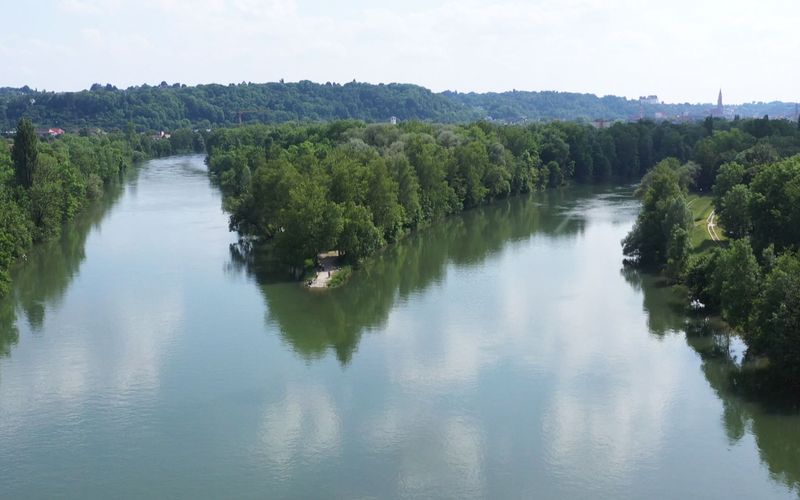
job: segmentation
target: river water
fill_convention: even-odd
[[[620,243],[639,210],[629,188],[574,188],[507,200],[448,219],[410,237],[373,258],[340,290],[313,292],[244,263],[228,248],[236,239],[228,230],[219,192],[210,184],[201,156],[170,158],[148,162],[66,229],[61,239],[35,249],[15,274],[13,295],[0,304],[0,498],[224,498],[797,498],[800,487],[800,418],[734,395],[727,375],[741,353],[741,344],[688,321],[674,292],[650,277],[622,269]]]

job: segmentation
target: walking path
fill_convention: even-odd
[[[707,230],[712,240],[719,243],[720,239],[716,231],[715,216],[715,212],[713,209],[706,220],[707,224]]]
[[[337,264],[339,257],[338,252],[333,251],[322,254],[320,254],[318,259],[322,270],[318,270],[313,280],[308,283],[309,288],[326,288],[333,275],[340,269]]]

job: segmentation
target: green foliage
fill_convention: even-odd
[[[104,184],[115,182],[121,172],[131,164],[133,153],[129,144],[120,136],[86,137],[67,135],[52,141],[38,141],[31,124],[23,121],[14,142],[13,153],[9,154],[5,142],[0,143],[0,296],[8,290],[10,268],[17,259],[23,256],[31,245],[59,235],[63,224],[75,216],[90,199],[102,196]]]
[[[682,276],[691,252],[691,245],[689,235],[689,231],[685,228],[680,226],[680,223],[673,226],[667,245],[667,258],[665,270],[668,277],[674,280],[679,280]]]
[[[292,267],[324,250],[338,249],[355,262],[410,230],[444,216],[494,200],[548,186],[560,186],[577,178],[576,164],[583,182],[605,177],[595,176],[593,164],[605,165],[602,176],[623,176],[628,170],[614,172],[618,157],[608,158],[604,155],[617,149],[612,134],[576,123],[529,126],[500,126],[486,122],[460,126],[432,125],[408,121],[397,126],[369,125],[352,121],[317,125],[253,126],[215,130],[205,137],[210,173],[225,193],[224,206],[231,214],[231,228],[272,242],[278,257]],[[616,127],[620,137],[626,131],[639,137],[656,125],[622,124]],[[328,222],[324,213],[342,219],[323,231],[322,226]],[[652,158],[654,150],[642,155]]]
[[[686,259],[685,246],[688,242],[688,234],[692,224],[691,213],[687,206],[686,194],[680,183],[679,163],[674,158],[659,162],[648,175],[646,188],[643,194],[643,207],[632,230],[623,241],[623,250],[625,254],[641,264],[661,266],[668,263],[668,259],[672,256],[671,274],[677,276]]]
[[[796,248],[800,241],[800,155],[785,160],[760,169],[750,185],[751,197],[752,239],[756,249],[763,249],[772,243],[779,252],[787,248]]]
[[[697,181],[698,187],[703,190],[712,189],[718,170],[722,164],[733,161],[739,152],[746,150],[755,144],[755,138],[738,128],[733,128],[729,130],[717,131],[710,137],[703,139],[696,144],[694,154],[694,159],[701,166]]]
[[[26,119],[20,119],[14,139],[14,143],[11,154],[13,161],[17,186],[18,185],[28,189],[32,186],[36,169],[38,165],[37,137],[33,126],[30,120]]]
[[[92,127],[123,130],[134,127],[140,130],[174,130],[187,127],[203,129],[223,125],[232,126],[242,122],[282,123],[292,121],[326,121],[356,118],[371,121],[387,121],[391,115],[403,120],[417,119],[450,122],[479,118],[479,113],[446,97],[419,86],[406,84],[374,85],[354,82],[345,84],[318,84],[306,81],[296,83],[236,84],[226,85],[212,84],[189,87],[184,85],[156,86],[143,85],[122,90],[111,86],[94,85],[91,90],[60,93],[28,90],[0,95],[0,109],[6,112],[0,116],[0,125],[25,115],[37,123],[75,128]],[[171,147],[175,153],[187,146],[187,135],[182,133],[160,142]],[[29,103],[35,98],[35,106]]]
[[[336,270],[331,277],[327,284],[327,288],[337,288],[341,286],[347,282],[350,278],[352,274],[352,267],[348,265],[349,266],[344,266],[340,269]]]
[[[800,258],[794,253],[785,253],[777,259],[773,268],[767,275],[764,281],[763,291],[755,304],[751,329],[746,331],[746,340],[755,353],[767,355],[780,371],[796,384],[800,379]]]
[[[718,299],[723,317],[734,327],[743,327],[747,325],[754,299],[759,294],[761,276],[761,272],[750,244],[747,239],[734,240],[729,248],[721,250],[718,255],[715,269],[712,278],[712,292]]]
[[[275,247],[279,258],[285,262],[300,268],[304,260],[334,248],[343,228],[342,207],[328,199],[325,187],[312,178],[301,180],[289,190],[287,204],[278,210],[278,222],[275,237]]]
[[[717,263],[719,255],[719,248],[715,252],[696,254],[691,256],[688,260],[686,267],[684,282],[690,292],[691,297],[697,300],[710,309],[715,310],[719,308],[719,297],[713,288],[713,278],[717,267]]]
[[[714,310],[719,310],[728,322],[741,331],[749,347],[748,355],[767,355],[772,371],[787,385],[800,386],[800,263],[796,253],[800,239],[800,156],[762,165],[761,160],[773,158],[774,150],[761,148],[763,153],[755,154],[752,147],[742,158],[752,160],[750,170],[737,163],[726,163],[721,166],[715,180],[715,201],[720,219],[732,240],[728,248],[719,248],[713,253],[691,258],[685,280],[693,296]],[[765,119],[749,129],[758,137],[766,137],[773,128],[769,120]],[[753,247],[760,252],[761,262],[757,261],[748,234],[752,235]]]
[[[720,221],[725,228],[729,236],[733,238],[742,238],[748,235],[750,231],[751,225],[750,207],[751,197],[749,188],[742,184],[738,184],[729,190],[722,199],[721,208],[719,211]]]
[[[338,246],[348,260],[352,262],[357,262],[381,247],[384,241],[380,229],[374,225],[372,215],[367,207],[355,204],[351,201],[345,204],[343,211],[343,228],[338,240]]]
[[[0,127],[9,130],[23,115],[42,125],[88,130],[92,127],[122,130],[172,130],[189,127],[203,130],[217,126],[233,126],[243,122],[283,123],[294,121],[312,122],[357,119],[373,122],[386,122],[391,115],[403,120],[421,120],[451,123],[482,119],[492,119],[508,123],[535,122],[547,120],[628,120],[642,112],[640,101],[620,97],[560,92],[511,92],[481,94],[448,92],[434,93],[420,86],[403,84],[370,84],[355,82],[344,84],[303,81],[295,83],[278,82],[261,84],[246,83],[225,85],[216,84],[192,86],[178,84],[153,86],[147,85],[118,89],[111,85],[92,85],[90,90],[75,92],[36,91],[26,87],[0,91]],[[652,118],[658,112],[673,116],[689,115],[702,118],[708,111],[703,104],[658,104],[646,106],[645,113]],[[747,103],[738,107],[742,116],[789,115],[794,111],[794,103]],[[760,120],[749,126],[748,133],[769,136],[783,131],[782,120]],[[663,157],[674,156],[685,162],[685,145],[668,133],[664,140],[674,150]],[[364,139],[370,145],[379,147],[389,129],[375,130],[375,141]],[[714,130],[725,129],[726,123],[721,120],[712,120]],[[646,147],[649,137],[640,136],[640,145]],[[583,174],[585,165],[577,161],[576,166]],[[642,157],[643,164],[650,161],[645,153]],[[795,124],[787,122],[789,128],[796,129]],[[654,144],[662,139],[653,136]],[[159,141],[169,146],[170,141]]]
[[[730,162],[721,165],[717,174],[715,180],[712,190],[714,195],[714,200],[715,206],[719,211],[722,207],[722,198],[735,186],[743,183],[745,179],[745,170],[744,166],[736,162]]]
[[[294,268],[305,259],[314,259],[317,251],[340,250],[355,262],[414,228],[455,212],[518,193],[577,182],[642,179],[640,192],[644,199],[642,215],[625,243],[626,255],[645,264],[668,265],[667,273],[676,280],[682,276],[688,262],[687,246],[693,236],[686,196],[688,189],[711,187],[697,184],[702,175],[739,168],[730,162],[735,158],[760,155],[755,138],[742,130],[747,121],[734,122],[714,121],[714,133],[709,137],[701,124],[619,123],[604,129],[573,123],[502,125],[484,121],[463,125],[439,125],[410,121],[398,125],[370,124],[352,120],[318,124],[256,125],[214,130],[203,137],[211,175],[223,189],[225,209],[231,213],[231,228],[272,243],[278,257]],[[298,191],[312,199],[313,208],[301,206]],[[729,214],[747,203],[731,198]],[[324,214],[332,214],[333,222],[327,229]],[[770,135],[760,140],[773,141],[778,137]],[[746,219],[740,232],[745,233],[748,225]],[[753,175],[745,170],[743,181]]]

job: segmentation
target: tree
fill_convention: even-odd
[[[713,134],[714,126],[714,121],[712,116],[707,116],[703,123],[703,126],[705,130],[707,135],[710,136]]]
[[[777,259],[774,267],[765,278],[763,290],[754,307],[752,327],[745,332],[745,337],[750,347],[755,353],[766,354],[775,365],[796,384],[800,377],[800,260],[795,253],[785,253]]]
[[[685,279],[684,283],[688,288],[693,299],[699,301],[705,306],[713,310],[719,308],[719,295],[713,288],[713,276],[715,272],[720,249],[716,248],[713,252],[692,255],[688,260],[686,267]]]
[[[349,202],[343,207],[343,229],[338,239],[337,248],[344,253],[345,257],[352,262],[356,262],[369,255],[382,246],[384,241],[380,230],[374,225],[370,211],[366,207]]]
[[[761,272],[749,241],[745,239],[734,240],[730,247],[721,251],[717,263],[713,278],[713,289],[718,295],[723,317],[734,327],[741,327],[746,326],[751,312],[754,300],[759,294]]]
[[[398,202],[398,184],[391,176],[383,158],[372,160],[368,166],[367,183],[365,201],[372,214],[375,226],[380,229],[384,237],[389,241],[394,241],[399,234],[402,227],[403,215],[402,207]]]
[[[33,185],[34,175],[38,163],[37,137],[33,126],[30,120],[26,119],[21,119],[18,124],[12,149],[12,157],[14,165],[16,183],[19,185],[29,189]]]
[[[722,206],[719,212],[721,222],[727,233],[734,238],[741,238],[749,234],[751,226],[750,205],[750,191],[748,187],[742,184],[738,184],[727,193],[722,200]]]
[[[420,200],[420,185],[416,173],[403,153],[401,152],[387,158],[387,164],[393,177],[397,180],[398,186],[398,201],[403,209],[403,224],[407,227],[414,227],[422,220],[422,208]]]
[[[27,215],[19,205],[13,201],[10,191],[0,186],[0,298],[8,291],[8,284],[10,280],[8,270],[16,259],[20,257],[25,249],[32,245],[31,224]]]
[[[691,213],[687,206],[684,191],[680,184],[680,174],[676,169],[677,161],[670,159],[658,163],[650,173],[647,187],[643,195],[643,207],[631,231],[622,242],[624,254],[645,265],[662,265],[667,263],[670,240],[675,236],[675,245],[679,245],[680,234],[673,233],[675,228],[682,228],[688,233],[691,226]],[[676,246],[673,250],[676,257],[683,251]]]
[[[754,246],[760,251],[772,243],[777,251],[800,244],[800,155],[764,167],[756,175],[750,185],[752,195],[750,212],[752,219],[752,237]]]
[[[341,207],[327,199],[324,187],[315,179],[304,179],[290,190],[287,204],[279,213],[279,228],[274,238],[276,250],[280,260],[296,268],[300,268],[306,259],[314,259],[319,253],[334,249],[335,245],[343,226]]]
[[[718,210],[722,208],[722,199],[733,187],[744,182],[745,170],[743,165],[735,162],[730,162],[721,165],[717,174],[715,180],[712,190],[714,195],[714,200],[715,206]]]
[[[538,158],[531,155],[529,151],[524,151],[518,159],[514,160],[513,170],[511,178],[511,190],[515,193],[526,193],[532,191],[536,188],[538,173],[536,166]]]
[[[683,274],[687,264],[687,261],[691,251],[691,246],[689,237],[689,233],[686,228],[677,224],[673,226],[667,246],[667,260],[665,269],[667,276],[676,281],[680,279]]]

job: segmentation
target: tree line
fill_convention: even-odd
[[[108,186],[119,181],[120,175],[138,159],[172,153],[193,151],[197,140],[190,130],[175,134],[167,140],[156,141],[146,135],[118,133],[89,136],[66,134],[55,139],[40,140],[32,123],[23,118],[18,124],[13,141],[0,140],[0,297],[8,292],[10,281],[9,270],[17,259],[23,258],[32,245],[59,236],[64,223],[70,220],[89,203],[104,196]]]
[[[779,375],[794,392],[800,390],[800,230],[800,131],[768,120],[756,120],[743,124],[741,128],[715,132],[695,146],[695,163],[685,163],[672,159],[660,162],[643,180],[640,190],[643,200],[643,207],[634,227],[623,242],[624,252],[636,262],[661,267],[668,277],[687,286],[692,297],[712,311],[718,311],[729,324],[741,332],[748,346],[748,356],[754,359],[762,355],[773,369],[770,373]],[[687,197],[689,191],[707,188],[710,181],[714,210],[728,239],[709,251],[694,252],[689,241],[692,219]]]
[[[409,84],[371,84],[352,81],[345,84],[301,81],[294,83],[275,82],[259,84],[249,83],[187,86],[179,83],[135,86],[121,89],[109,84],[93,84],[90,89],[76,92],[51,92],[27,88],[0,88],[0,129],[9,130],[22,116],[42,125],[74,129],[88,127],[121,130],[131,121],[139,131],[185,128],[205,129],[248,122],[255,123],[313,122],[354,119],[370,122],[387,122],[393,115],[400,120],[417,120],[442,123],[463,123],[480,119],[493,119],[509,123],[557,120],[628,120],[634,117],[655,117],[657,112],[669,116],[705,116],[712,104],[642,104],[637,100],[614,96],[546,91],[542,92],[462,93],[450,91],[435,93],[423,87]],[[744,116],[792,116],[795,108],[791,103],[773,102],[744,104],[735,108]]]
[[[402,120],[413,119],[452,122],[478,118],[477,114],[464,106],[420,86],[405,84],[375,85],[353,82],[342,85],[333,83],[320,84],[303,81],[296,83],[277,82],[261,84],[246,83],[225,85],[215,84],[191,86],[163,82],[157,86],[145,85],[120,89],[110,85],[93,85],[91,89],[77,92],[56,92],[36,91],[25,88],[0,92],[0,126],[11,127],[20,117],[26,117],[37,123],[66,128],[99,127],[106,129],[122,129],[131,121],[138,131],[155,130],[171,130],[179,128],[207,129],[216,126],[229,126],[244,122],[281,123],[291,121],[326,121],[355,118],[368,121],[387,122],[392,115]]]
[[[698,189],[710,188],[711,175],[733,150],[751,156],[784,154],[796,146],[797,127],[787,121],[764,120],[714,121],[678,125],[652,122],[618,123],[604,130],[570,122],[523,125],[500,125],[483,121],[462,125],[441,125],[413,122],[391,125],[346,121],[309,125],[288,124],[275,126],[261,125],[211,131],[206,140],[210,173],[224,190],[226,208],[231,214],[231,228],[269,243],[276,259],[297,269],[323,251],[337,249],[354,263],[413,229],[447,215],[504,197],[574,182],[637,181],[655,164],[669,157],[678,163],[696,160]]]

